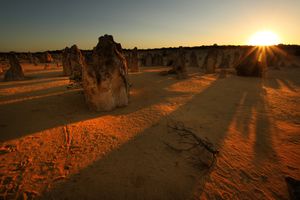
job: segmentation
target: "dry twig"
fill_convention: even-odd
[[[204,149],[208,152],[212,154],[213,159],[211,163],[210,167],[215,163],[216,157],[216,156],[219,152],[209,140],[207,139],[200,138],[194,131],[189,128],[186,127],[183,122],[177,121],[173,121],[172,123],[168,123],[168,127],[172,130],[182,138],[184,138],[189,141],[179,142],[182,144],[190,145],[186,148],[178,148],[171,145],[165,142],[164,143],[170,148],[178,152],[190,151],[191,150],[197,148]]]

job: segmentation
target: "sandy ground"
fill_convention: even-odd
[[[300,69],[288,69],[277,71],[270,71],[265,79],[238,77],[232,75],[222,79],[215,75],[204,75],[190,68],[190,79],[178,81],[172,76],[159,76],[158,72],[165,69],[160,67],[142,68],[140,73],[129,74],[132,83],[130,105],[110,112],[97,113],[88,110],[81,89],[73,88],[67,89],[68,79],[62,76],[61,68],[51,68],[45,71],[42,66],[36,67],[25,65],[27,80],[15,82],[0,82],[0,199],[29,199],[33,198],[50,199],[265,199],[288,199],[288,192],[284,177],[290,176],[300,180]],[[210,140],[220,151],[215,165],[210,171],[195,162],[195,156],[187,152],[178,153],[165,144],[178,145],[179,136],[166,127],[173,120],[180,121],[197,132],[198,136]],[[205,158],[205,152],[197,154],[196,158]]]

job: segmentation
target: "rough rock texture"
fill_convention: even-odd
[[[198,59],[196,53],[193,51],[190,55],[190,60],[189,65],[192,67],[198,67],[199,66],[198,61]]]
[[[83,68],[83,82],[84,92],[88,106],[92,109],[98,111],[109,111],[115,108],[128,105],[129,97],[129,87],[128,74],[126,62],[125,58],[122,52],[122,48],[120,44],[114,42],[113,37],[109,35],[105,35],[100,37],[97,46],[93,50],[93,65],[88,65]]]
[[[207,53],[207,54],[203,64],[203,68],[205,69],[205,73],[215,73],[217,62],[218,54],[217,50],[213,49],[211,50]]]
[[[180,79],[184,79],[188,77],[187,73],[187,69],[185,59],[185,55],[184,51],[182,47],[181,46],[178,50],[177,54],[175,60],[176,58],[175,64],[173,68],[177,75],[177,78]]]
[[[63,68],[63,72],[65,76],[70,76],[72,72],[71,65],[69,60],[69,56],[70,52],[69,54],[70,49],[67,47],[63,50],[62,57],[62,62]]]
[[[132,51],[131,53],[130,60],[130,66],[129,68],[131,72],[137,72],[139,71],[139,67],[138,54],[138,50],[136,46]]]
[[[241,60],[241,61],[236,67],[236,69],[237,75],[242,76],[248,76],[263,77],[265,70],[265,66],[262,60],[264,56],[262,51],[258,48],[256,47],[253,49],[249,49],[245,54]]]
[[[8,56],[10,67],[6,72],[4,76],[4,80],[7,81],[23,80],[25,78],[24,75],[23,70],[15,54],[12,53]]]

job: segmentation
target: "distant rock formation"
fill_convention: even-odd
[[[70,78],[70,80],[74,80],[76,82],[81,82],[82,78],[82,70],[84,65],[86,65],[84,56],[83,56],[81,52],[76,45],[74,45],[70,48],[66,47],[63,52],[62,55],[62,59],[63,71],[64,75],[69,76]]]
[[[54,60],[49,52],[45,52],[44,57],[44,63],[52,63],[53,61]]]
[[[125,58],[122,52],[122,48],[120,44],[116,43],[111,35],[105,35],[100,37],[97,46],[93,50],[93,65],[88,65],[83,68],[83,84],[84,92],[87,104],[92,110],[101,111],[109,111],[115,108],[128,105],[129,99],[129,89],[128,72]]]
[[[203,68],[205,69],[205,73],[215,73],[217,65],[218,51],[215,49],[211,49],[207,54],[203,64]]]
[[[136,46],[131,52],[130,59],[130,64],[129,68],[131,72],[138,72],[139,70],[139,65],[138,54],[138,50]]]
[[[233,57],[232,64],[234,68],[241,62],[241,58],[242,52],[241,51],[243,50],[239,49],[234,52]]]
[[[223,53],[221,62],[220,67],[221,68],[229,68],[230,66],[230,54]]]
[[[148,53],[145,58],[144,65],[145,66],[152,66],[152,55]]]
[[[184,79],[188,77],[187,73],[187,69],[185,61],[185,55],[184,51],[182,47],[179,47],[178,51],[176,55],[176,56],[175,60],[176,58],[175,65],[173,67],[174,70],[177,75],[177,78],[180,79]]]
[[[190,55],[190,59],[189,66],[192,67],[199,67],[198,60],[198,58],[195,52],[193,51]]]
[[[62,58],[63,74],[66,76],[70,76],[72,74],[72,70],[69,58],[70,50],[67,46],[63,51],[62,54]]]
[[[163,64],[163,59],[162,55],[158,54],[154,54],[153,58],[152,56],[152,61],[151,65],[154,66],[162,66]]]
[[[39,62],[39,59],[38,58],[34,56],[33,58],[33,62],[34,66],[37,66]]]
[[[246,76],[263,77],[264,75],[265,70],[266,66],[264,65],[263,60],[264,55],[262,51],[259,48],[255,47],[253,48],[248,50],[245,54],[241,60],[241,61],[236,67],[236,71],[238,76]]]
[[[71,68],[71,72],[70,79],[75,81],[77,82],[81,82],[82,78],[82,70],[85,64],[85,60],[83,54],[82,56],[81,52],[76,45],[74,45],[70,48],[69,52],[69,56],[68,57]]]
[[[10,81],[23,80],[25,78],[23,70],[15,54],[14,53],[10,53],[8,57],[9,61],[10,67],[6,72],[4,76],[4,80],[6,81]]]
[[[28,52],[27,59],[28,57],[28,61],[30,64],[34,64],[34,60],[33,56],[31,52]]]

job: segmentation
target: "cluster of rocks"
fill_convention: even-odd
[[[139,65],[148,66],[172,66],[171,70],[164,72],[166,74],[176,74],[179,79],[184,79],[188,77],[187,66],[192,67],[197,67],[205,73],[215,73],[219,71],[222,77],[226,77],[226,69],[235,69],[238,76],[250,76],[263,77],[266,70],[267,66],[286,66],[288,55],[273,51],[265,51],[260,48],[255,47],[219,49],[215,46],[207,49],[195,50],[186,49],[182,47],[164,50],[140,50],[136,49],[123,51],[121,44],[115,42],[111,35],[105,35],[100,37],[97,45],[92,51],[81,52],[75,44],[70,48],[66,47],[62,53],[62,62],[64,75],[69,76],[71,80],[82,83],[84,94],[88,107],[97,111],[109,111],[115,108],[128,105],[129,101],[129,85],[128,70],[135,72],[139,72]],[[21,66],[15,54],[11,53],[8,57],[10,66],[4,76],[5,81],[24,80],[24,74]],[[40,62],[45,63],[50,63],[54,60],[48,51],[40,55]],[[37,64],[39,55],[28,53],[26,57],[30,63]]]

